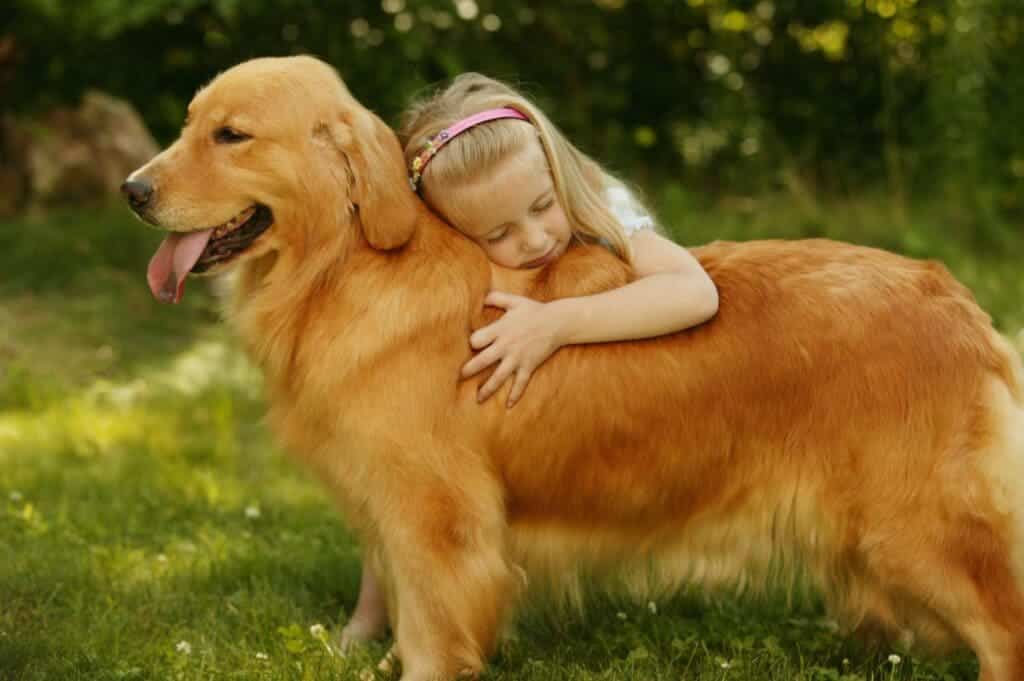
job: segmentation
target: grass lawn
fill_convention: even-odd
[[[159,238],[117,208],[0,223],[0,680],[211,679],[353,679],[386,650],[382,644],[341,660],[313,632],[335,635],[354,605],[359,573],[359,549],[317,483],[276,449],[263,425],[260,380],[217,322],[216,306],[206,284],[193,281],[182,306],[158,306],[145,285],[145,265]],[[788,607],[781,597],[755,601],[729,597],[710,599],[692,592],[653,604],[596,596],[583,617],[527,612],[487,673],[487,679],[703,679],[839,680],[870,679],[973,680],[978,668],[968,656],[931,662],[888,649],[868,651],[838,635],[813,598]],[[673,230],[687,244],[718,238],[830,236],[945,260],[1010,336],[1019,339],[1024,320],[1024,281],[1018,274],[1024,242],[1012,238],[984,255],[968,247],[970,236],[921,209],[894,229],[888,211],[867,200],[791,212],[786,201],[770,199],[704,208],[684,193],[668,191],[661,202]]]

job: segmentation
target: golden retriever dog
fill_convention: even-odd
[[[180,139],[127,179],[123,190],[140,217],[170,233],[149,265],[149,283],[158,298],[177,301],[188,273],[236,271],[237,281],[228,314],[252,358],[265,372],[271,427],[288,450],[318,473],[363,541],[383,582],[403,680],[445,679],[480,672],[526,581],[573,587],[581,574],[605,571],[642,576],[648,585],[762,586],[782,570],[811,579],[843,622],[924,643],[966,645],[977,655],[984,681],[1024,680],[1024,498],[1024,406],[1019,359],[966,290],[941,265],[827,240],[716,243],[694,250],[720,290],[720,313],[705,325],[658,339],[563,348],[537,371],[525,399],[509,411],[501,398],[476,404],[477,379],[459,382],[459,369],[470,356],[469,334],[487,321],[481,301],[492,286],[543,300],[600,291],[628,282],[629,268],[600,247],[577,246],[546,269],[509,271],[491,265],[480,249],[429,212],[410,189],[394,132],[352,97],[332,67],[310,57],[255,59],[222,73],[194,96]]]

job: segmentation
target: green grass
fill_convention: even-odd
[[[204,283],[193,282],[182,306],[166,307],[151,301],[143,271],[158,238],[118,209],[0,222],[0,569],[0,679],[353,679],[386,650],[381,643],[342,661],[309,631],[317,623],[336,633],[354,604],[359,572],[358,548],[318,485],[276,449],[263,425],[259,378],[217,322],[215,301]],[[580,617],[528,611],[495,660],[486,678],[508,680],[744,679],[789,680],[973,679],[977,668],[967,655],[939,661],[902,655],[899,664],[889,663],[890,650],[869,651],[839,636],[814,601],[788,608],[777,597],[756,602],[688,593],[650,606],[598,596]],[[946,260],[1011,337],[1024,325],[1022,280],[1015,271],[1024,243],[1011,240],[998,251],[981,255],[967,247],[969,235],[944,236],[942,223],[922,208],[903,229],[888,228],[886,206],[866,201],[822,210],[828,218],[789,215],[787,203],[776,200],[704,208],[684,194],[667,192],[663,200],[673,231],[687,244],[715,238],[828,235]]]

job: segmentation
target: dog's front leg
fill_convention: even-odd
[[[380,533],[396,605],[394,614],[395,650],[403,668],[402,681],[437,681],[478,674],[493,650],[500,627],[517,591],[516,581],[505,555],[505,519],[498,486],[486,473],[475,476],[464,468],[459,471],[457,485],[434,477],[412,481],[394,499],[401,499],[400,508],[389,508],[381,524]]]

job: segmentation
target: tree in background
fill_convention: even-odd
[[[954,195],[970,216],[1021,215],[1020,187],[1024,163],[1024,3],[1016,0],[573,0],[562,2],[494,0],[351,0],[332,4],[307,0],[16,0],[0,12],[0,102],[20,116],[78,98],[86,88],[100,88],[131,100],[161,139],[173,137],[196,86],[241,59],[263,55],[313,53],[336,65],[358,98],[392,121],[412,95],[459,72],[472,69],[515,81],[531,91],[580,145],[632,177],[655,182],[665,177],[680,178],[706,191],[751,192],[785,186],[797,196],[881,188],[892,193],[898,206],[909,195]]]

